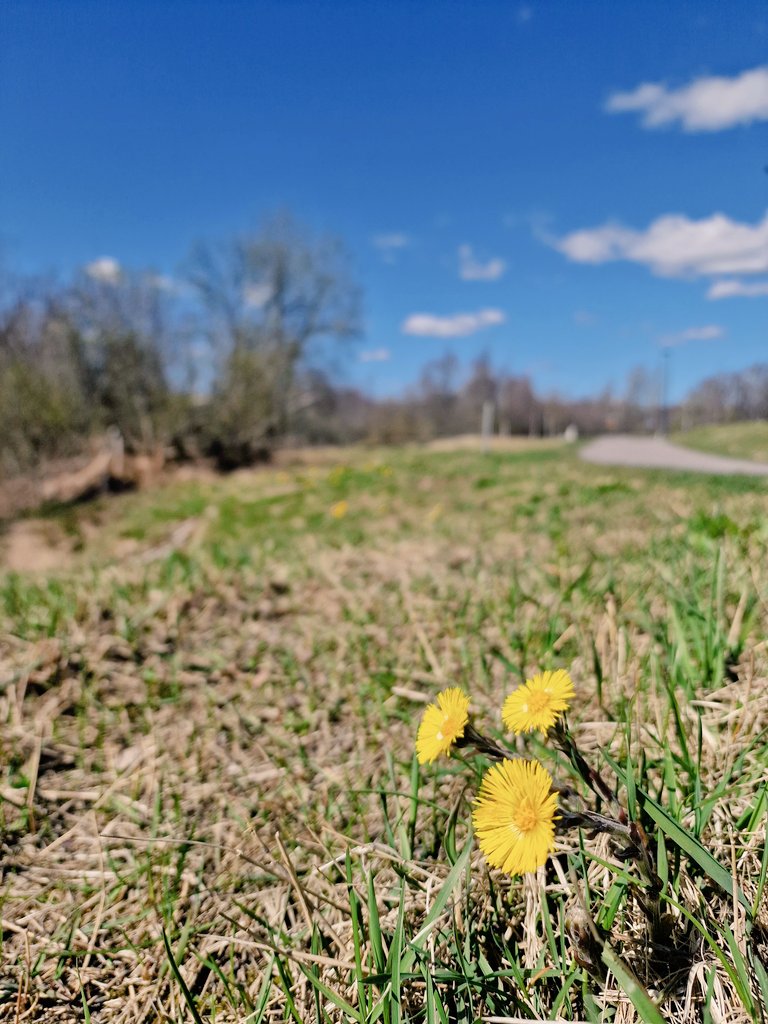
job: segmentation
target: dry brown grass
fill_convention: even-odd
[[[318,1001],[332,1021],[349,1019],[318,991],[309,974],[354,1005],[359,999],[350,893],[356,892],[368,924],[368,880],[374,887],[385,942],[394,940],[404,899],[403,927],[418,932],[451,867],[442,837],[452,829],[459,849],[467,832],[473,775],[454,764],[424,774],[414,802],[411,759],[415,724],[426,700],[450,680],[469,689],[478,715],[495,725],[502,697],[521,674],[551,663],[569,666],[579,688],[573,728],[587,757],[626,757],[628,727],[635,764],[644,755],[643,784],[657,788],[690,829],[697,814],[664,679],[672,679],[684,733],[693,744],[701,722],[700,793],[706,796],[728,779],[701,836],[749,894],[761,878],[765,816],[749,831],[744,824],[766,782],[764,730],[768,730],[764,486],[608,473],[558,455],[505,462],[501,456],[418,454],[347,453],[343,469],[293,467],[220,482],[195,482],[121,500],[100,510],[73,572],[52,583],[9,577],[4,586],[0,717],[4,755],[3,950],[0,1015],[7,1020],[83,1020],[83,997],[94,1022],[189,1020],[189,1011],[162,946],[164,926],[203,1020],[244,1021],[266,993],[262,1020],[316,1020]],[[584,860],[577,833],[567,833],[547,868],[522,883],[488,875],[477,851],[426,945],[435,971],[456,967],[461,941],[503,969],[512,955],[527,985],[506,977],[459,1000],[455,983],[437,984],[451,1013],[515,1017],[548,1014],[562,983],[544,917],[570,963],[575,948],[567,927],[584,898],[596,917],[624,872],[605,837],[585,841],[591,857]],[[650,950],[649,925],[630,886],[622,893],[609,941],[674,1021],[723,1020],[750,1019],[714,950],[673,908],[664,950]],[[722,942],[717,924],[729,924],[739,948],[763,949],[745,911],[680,855],[674,865],[676,898]],[[630,999],[611,975],[601,983],[576,973],[557,1012],[567,1018],[584,1014],[583,987],[619,1021],[638,1019]],[[402,987],[403,1019],[423,1020],[425,982],[415,978]],[[715,603],[706,652],[696,638],[705,599]],[[135,546],[115,567],[104,556],[126,532]],[[336,523],[327,511],[342,496],[350,514]],[[169,543],[180,522],[196,523],[179,544]],[[718,677],[719,650],[734,652]],[[711,575],[720,548],[723,582]],[[373,964],[370,931],[361,949]]]

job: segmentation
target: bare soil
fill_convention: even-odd
[[[24,573],[42,573],[59,571],[67,568],[72,563],[73,547],[71,538],[67,538],[63,531],[54,521],[41,519],[27,519],[17,521],[10,526],[0,542],[0,564],[6,571]]]

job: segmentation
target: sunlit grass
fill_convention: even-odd
[[[514,453],[411,450],[346,453],[223,479],[202,478],[118,498],[78,513],[84,544],[60,574],[1,578],[4,853],[2,1012],[35,1015],[79,1002],[97,1020],[277,1021],[473,1021],[484,1016],[592,1020],[758,1020],[768,989],[761,918],[766,870],[768,725],[766,481],[607,469],[581,464],[569,449]],[[662,914],[648,918],[648,880],[607,835],[563,834],[546,867],[520,881],[488,871],[470,831],[471,807],[487,764],[444,759],[420,769],[413,749],[423,708],[446,686],[461,686],[498,740],[542,761],[556,779],[570,775],[566,756],[537,737],[516,739],[504,730],[499,709],[510,690],[539,670],[569,669],[576,687],[568,721],[581,750],[616,790],[623,808],[647,831],[661,885]]]
[[[739,458],[749,459],[768,463],[768,421],[762,420],[720,425],[704,426],[680,433],[674,438],[681,444],[707,452]]]

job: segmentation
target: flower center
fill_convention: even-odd
[[[526,711],[533,714],[539,713],[545,710],[549,707],[551,700],[551,696],[547,691],[541,690],[537,690],[530,694],[528,699]]]
[[[438,734],[438,739],[442,740],[443,738],[454,737],[458,731],[459,725],[457,716],[449,715],[444,717],[440,732]]]
[[[513,824],[521,832],[526,833],[532,830],[538,824],[540,815],[536,804],[529,798],[525,796],[515,810]]]

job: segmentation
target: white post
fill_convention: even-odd
[[[488,441],[493,431],[495,408],[494,402],[490,400],[486,400],[483,404],[482,410],[481,429],[481,437],[482,451],[488,451]]]

